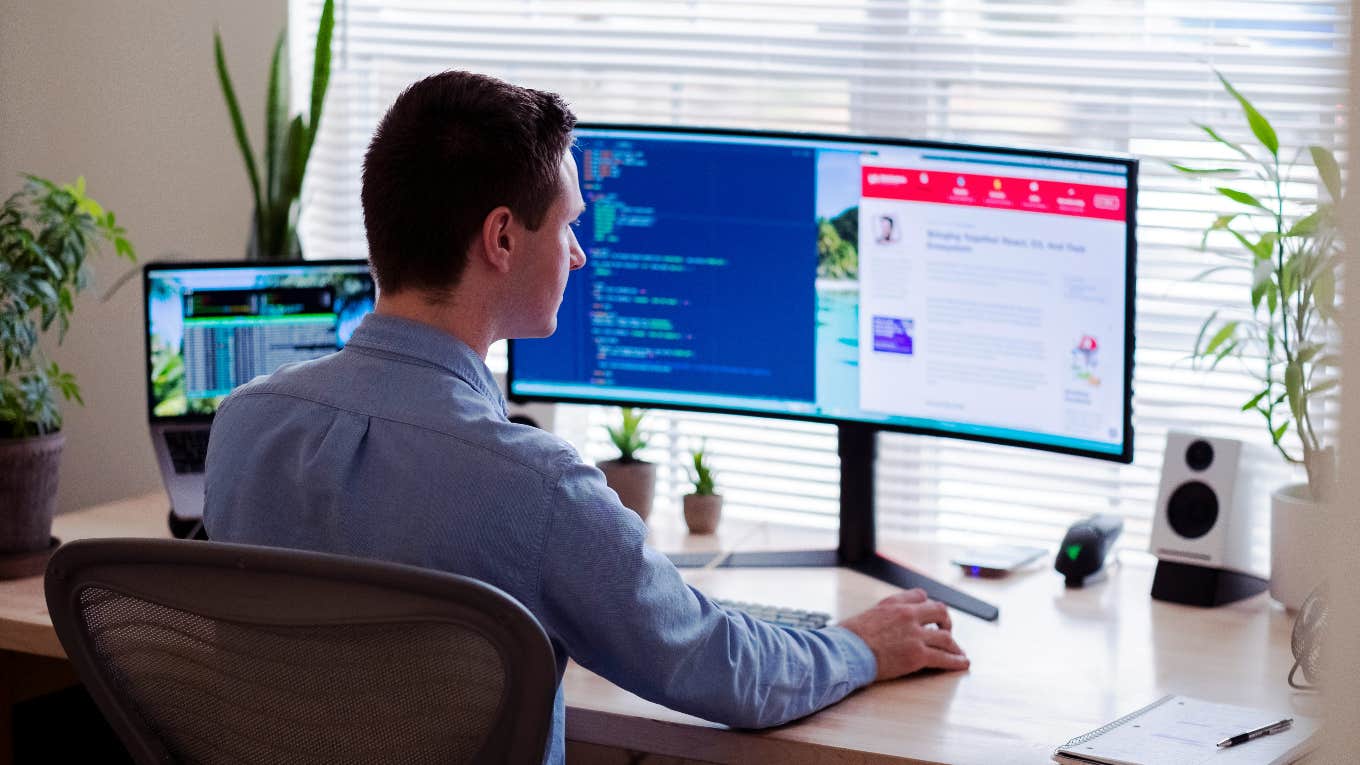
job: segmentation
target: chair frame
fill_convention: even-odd
[[[505,592],[483,582],[459,575],[399,564],[308,551],[203,541],[151,539],[99,539],[70,542],[53,553],[45,578],[45,595],[55,630],[82,682],[137,763],[172,762],[169,751],[125,700],[98,659],[78,609],[82,590],[93,586],[213,619],[268,626],[337,626],[420,620],[453,622],[482,634],[499,650],[507,670],[502,699],[503,709],[477,762],[542,763],[550,731],[557,683],[555,658],[549,639],[533,615]]]

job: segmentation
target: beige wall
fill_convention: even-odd
[[[233,77],[253,137],[259,134],[271,46],[286,17],[286,0],[121,0],[0,0],[0,197],[17,190],[21,170],[64,181],[85,175],[91,195],[117,213],[143,261],[178,253],[193,259],[237,258],[242,256],[251,202],[244,169],[233,140],[213,67],[212,30],[220,27]],[[145,422],[140,280],[133,279],[105,304],[98,298],[128,266],[108,253],[91,261],[97,272],[96,285],[78,301],[71,332],[63,346],[50,354],[82,384],[86,407],[65,406],[67,442],[58,505],[63,511],[158,488],[159,482]]]
[[[1342,320],[1344,355],[1343,366],[1342,427],[1340,445],[1342,486],[1333,509],[1332,560],[1329,594],[1334,611],[1327,636],[1328,656],[1330,749],[1319,759],[1325,763],[1360,763],[1360,472],[1353,467],[1360,452],[1360,313],[1353,298],[1357,293],[1357,277],[1360,273],[1360,233],[1360,199],[1354,193],[1357,187],[1356,164],[1360,143],[1360,25],[1352,24],[1351,32],[1349,170],[1347,181],[1349,202],[1343,206],[1346,238],[1351,244],[1347,262],[1347,292],[1351,298]]]

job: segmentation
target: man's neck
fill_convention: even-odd
[[[373,312],[382,315],[398,317],[430,326],[454,337],[466,344],[485,362],[490,344],[496,340],[494,328],[487,322],[488,312],[479,310],[460,297],[449,294],[435,295],[415,290],[406,290],[396,293],[381,293]]]

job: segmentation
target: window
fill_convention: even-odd
[[[944,439],[885,434],[880,441],[879,533],[927,532],[952,541],[1027,540],[1050,545],[1074,519],[1099,511],[1127,517],[1123,546],[1145,548],[1168,428],[1241,439],[1249,444],[1243,468],[1253,512],[1265,514],[1271,489],[1301,476],[1280,462],[1258,417],[1239,410],[1252,391],[1250,370],[1227,364],[1211,374],[1194,369],[1188,358],[1201,322],[1213,310],[1239,314],[1247,304],[1248,277],[1225,271],[1191,282],[1228,242],[1198,252],[1201,228],[1233,204],[1167,168],[1166,160],[1233,162],[1192,125],[1192,120],[1219,126],[1236,140],[1251,141],[1235,103],[1219,86],[1211,68],[1222,70],[1275,124],[1284,146],[1341,145],[1345,126],[1348,2],[1017,0],[463,0],[338,0],[335,66],[322,127],[308,174],[302,236],[311,257],[362,257],[366,255],[359,202],[360,160],[375,124],[400,89],[421,76],[448,68],[472,69],[565,95],[583,120],[807,130],[1126,153],[1142,157],[1140,185],[1134,464],[1127,466]],[[663,464],[657,512],[672,512],[684,490],[685,450],[706,435],[730,514],[827,527],[836,523],[835,431],[830,426],[659,412],[648,418],[656,436],[646,456]],[[294,89],[306,85],[319,0],[291,0]],[[581,410],[558,415],[589,460],[611,456],[601,425],[613,412]],[[1292,175],[1294,192],[1304,198],[1320,192],[1306,158]],[[1257,551],[1264,566],[1266,524],[1260,515]]]

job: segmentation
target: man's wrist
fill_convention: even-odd
[[[824,628],[822,632],[832,636],[844,659],[848,670],[849,679],[855,688],[870,684],[876,680],[878,671],[878,663],[876,655],[864,639],[852,630],[838,625]]]

